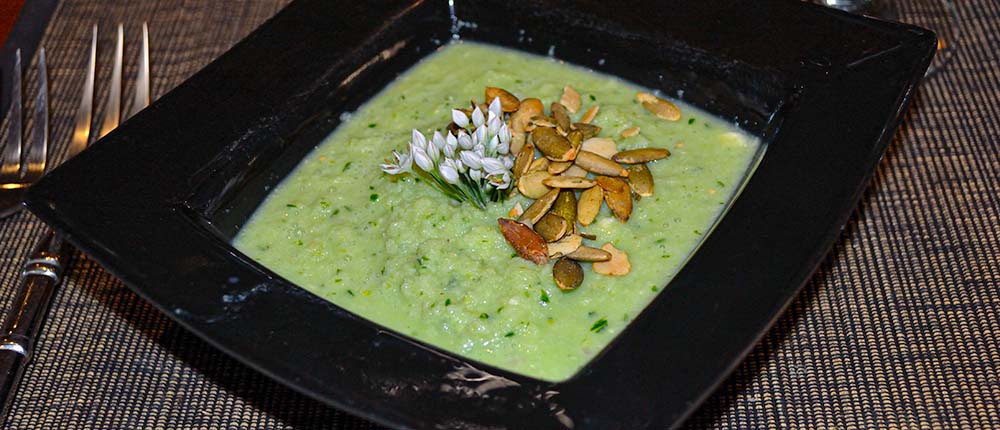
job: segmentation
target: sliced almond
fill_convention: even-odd
[[[570,168],[574,164],[573,161],[567,161],[563,162],[553,162],[549,163],[547,170],[550,174],[555,175],[561,174]]]
[[[566,107],[570,112],[575,113],[580,109],[581,105],[581,95],[572,87],[567,84],[564,88],[563,94],[560,99],[560,103]]]
[[[518,110],[520,102],[516,96],[505,90],[500,88],[487,86],[485,90],[485,98],[487,103],[491,103],[496,98],[500,98],[501,107],[503,112],[514,112]]]
[[[590,124],[599,112],[599,106],[595,105],[587,110],[584,114],[580,120],[580,122],[586,124]]]
[[[531,163],[528,168],[528,172],[542,171],[546,171],[551,162],[547,158],[543,157],[535,158]]]
[[[539,127],[532,131],[532,139],[535,145],[546,157],[553,161],[566,161],[573,160],[576,155],[576,151],[565,137],[561,136],[557,131],[551,128]]]
[[[511,218],[518,218],[524,211],[520,203],[521,202],[518,202],[509,210],[508,215]]]
[[[560,176],[553,176],[543,180],[543,184],[552,188],[571,189],[585,189],[590,188],[595,185],[595,182],[586,178]]]
[[[612,257],[611,253],[603,249],[586,246],[580,246],[578,249],[571,253],[566,255],[566,257],[577,261],[596,262],[601,262],[610,260]]]
[[[528,143],[523,145],[517,154],[512,171],[515,178],[519,178],[527,172],[533,160],[535,151],[533,145]]]
[[[553,258],[569,254],[573,252],[581,246],[583,238],[580,236],[575,234],[571,234],[565,236],[558,241],[547,244],[548,256]]]
[[[628,182],[631,189],[639,196],[646,197],[653,195],[654,189],[654,182],[650,171],[645,164],[638,164],[630,166],[627,170],[629,171]]]
[[[638,149],[633,149],[619,152],[612,157],[612,160],[624,164],[636,164],[645,163],[666,158],[670,155],[670,151],[662,148],[642,148]]]
[[[555,102],[550,105],[550,110],[558,128],[559,128],[565,131],[569,131],[572,124],[569,115],[568,109],[560,103]]]
[[[518,110],[511,115],[509,125],[512,133],[517,134],[526,132],[526,127],[532,117],[544,114],[544,106],[540,100],[536,98],[528,98],[521,101]]]
[[[595,181],[599,187],[604,190],[604,199],[608,206],[617,218],[622,222],[627,222],[632,212],[632,203],[629,185],[623,180],[618,178],[605,176],[599,176]]]
[[[555,242],[564,236],[567,232],[569,225],[567,221],[560,216],[550,212],[546,214],[534,224],[533,229],[547,242]]]
[[[575,161],[577,165],[586,170],[595,174],[615,176],[627,176],[628,174],[625,168],[617,163],[590,151],[582,150],[577,155]]]
[[[636,99],[650,112],[659,118],[671,121],[678,121],[681,117],[681,111],[676,105],[666,100],[647,93],[640,93],[642,92],[636,94]]]
[[[621,131],[620,135],[624,138],[632,137],[638,135],[640,131],[640,127],[636,126],[634,126],[625,129]]]
[[[618,153],[617,144],[613,139],[605,137],[594,137],[583,141],[581,149],[587,151],[594,153],[608,159],[612,159],[613,156]]]
[[[582,283],[584,277],[584,273],[580,264],[572,260],[564,258],[560,258],[553,266],[553,277],[559,289],[565,291],[572,291],[579,287]]]
[[[596,186],[582,192],[578,200],[577,207],[577,218],[581,225],[585,226],[589,225],[593,222],[600,210],[601,205],[603,201],[603,188]]]
[[[612,243],[605,243],[601,249],[610,253],[611,257],[608,261],[600,262],[594,262],[592,266],[594,272],[604,275],[611,276],[622,276],[628,274],[631,269],[631,265],[629,261],[627,253],[614,247]]]
[[[570,166],[566,171],[562,173],[562,176],[583,177],[587,177],[588,173],[587,171],[574,164],[574,165]]]
[[[552,189],[536,200],[526,209],[517,220],[521,222],[533,225],[539,221],[549,210],[553,205],[559,194],[559,189]]]
[[[527,226],[519,222],[510,219],[498,218],[499,227],[505,239],[521,257],[540,265],[545,264],[548,260],[549,249],[544,239],[533,230]]]
[[[540,170],[538,171],[530,171],[522,176],[518,181],[517,186],[521,194],[528,198],[537,199],[543,196],[550,191],[550,188],[544,184],[544,179],[551,177],[546,170]]]

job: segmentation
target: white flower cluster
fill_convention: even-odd
[[[490,102],[486,115],[476,106],[470,117],[458,109],[452,111],[452,122],[460,127],[456,136],[449,130],[444,136],[437,130],[430,140],[417,130],[412,130],[412,138],[405,153],[393,152],[394,160],[389,160],[380,166],[384,172],[394,175],[409,173],[420,175],[430,180],[430,184],[455,200],[470,202],[483,209],[488,201],[502,201],[509,193],[513,180],[512,169],[515,157],[510,152],[511,133],[504,120],[499,97]]]

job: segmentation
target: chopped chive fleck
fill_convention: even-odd
[[[342,172],[346,172],[350,167],[352,163],[353,162],[350,161],[346,162],[342,169]]]
[[[694,124],[695,120],[695,118],[690,118],[688,121],[689,126],[690,124]]]
[[[696,229],[697,230],[693,230],[694,234],[698,235],[702,235],[702,232],[701,231]]]
[[[349,289],[347,291],[349,295],[353,296],[355,295],[353,291]]]
[[[404,95],[402,95],[400,96],[401,100],[406,100],[406,96]]]
[[[596,97],[592,94],[591,95],[590,93],[589,98],[591,101],[596,101]]]
[[[549,303],[550,302],[550,298],[546,291],[542,289],[541,293],[540,300],[545,303]]]
[[[286,207],[291,208],[297,208],[297,205],[293,204],[286,204]]]
[[[378,125],[375,123],[371,123],[367,126],[370,128],[374,128]]]
[[[379,196],[378,194],[374,194],[374,193],[370,195],[370,200],[373,201],[373,202],[378,200]]]
[[[655,285],[651,287],[651,291],[654,292],[658,292],[659,290],[659,288]]]
[[[338,208],[333,211],[333,215],[335,215],[339,214],[340,210],[339,208]]]
[[[484,320],[489,318],[489,315],[486,313],[481,313],[479,317],[480,319],[484,319]]]
[[[342,278],[336,278],[335,281],[335,283],[339,283],[343,281]]]
[[[521,84],[519,83],[523,83],[524,82],[520,79],[516,79],[515,82],[516,83]]]
[[[500,314],[499,313],[504,309],[504,306],[500,306],[496,311],[496,313]]]
[[[449,298],[447,299],[446,299],[444,303],[446,307],[447,306],[450,306],[451,304],[452,303],[450,298]]]
[[[504,337],[513,337],[515,333],[512,331],[507,333],[506,333]]]
[[[716,184],[720,187],[724,187],[725,185],[722,181],[718,180],[717,179]]]
[[[326,208],[328,208],[330,205],[330,203],[325,201],[320,201],[319,203],[321,207]]]
[[[596,333],[598,333],[608,326],[608,322],[605,318],[601,318],[601,319],[594,323],[590,330]]]
[[[663,259],[666,259],[672,257],[668,254],[665,254],[661,255],[662,260]]]
[[[662,238],[657,240],[656,239],[655,243],[660,244],[665,243],[666,239],[664,238]]]
[[[301,240],[297,240],[296,243],[297,246],[303,246],[304,244],[305,243]]]

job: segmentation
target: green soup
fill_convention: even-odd
[[[683,103],[681,121],[659,120],[635,101],[636,91],[650,91],[618,79],[545,58],[489,46],[465,42],[449,45],[419,63],[346,120],[272,192],[234,241],[238,249],[294,283],[354,313],[399,332],[465,357],[540,379],[556,381],[570,377],[600,351],[658,294],[707,234],[741,184],[757,152],[759,140]],[[594,123],[603,127],[602,136],[615,138],[620,150],[653,146],[670,149],[671,157],[648,165],[656,182],[656,193],[635,203],[630,221],[621,224],[605,206],[586,232],[599,236],[590,246],[611,242],[628,253],[633,270],[620,278],[595,274],[587,263],[583,285],[570,293],[559,290],[552,279],[552,265],[536,265],[518,257],[497,228],[497,217],[506,217],[514,202],[530,202],[519,196],[481,211],[470,204],[452,205],[445,196],[409,176],[390,176],[378,167],[393,149],[404,150],[414,128],[429,134],[450,122],[452,108],[465,106],[471,98],[482,101],[485,85],[505,88],[520,97],[539,97],[546,105],[559,99],[567,83],[582,95],[583,105],[576,119],[591,105],[601,106]],[[619,132],[638,125],[639,135],[621,139]]]

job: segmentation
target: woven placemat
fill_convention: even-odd
[[[835,248],[796,301],[744,363],[687,423],[688,428],[749,429],[755,428],[896,429],[1000,428],[1000,195],[1000,11],[1000,4],[993,0],[957,1],[963,36],[952,63],[922,86],[873,182]],[[54,302],[35,356],[4,429],[371,429],[377,426],[322,405],[288,389],[225,356],[163,316],[84,255],[77,254],[70,263],[71,271]],[[56,12],[43,41],[48,53],[51,94],[51,136],[57,161],[65,154],[81,84],[90,25],[101,25],[96,113],[103,112],[114,25],[122,21],[126,28],[126,77],[134,76],[139,24],[149,21],[154,97],[166,93],[280,9],[285,0],[225,1],[66,0]],[[44,226],[28,213],[0,222],[0,283],[9,286],[17,281],[19,264]],[[14,292],[8,286],[0,290],[0,303],[6,310]],[[27,89],[34,92],[35,78],[28,73]]]

